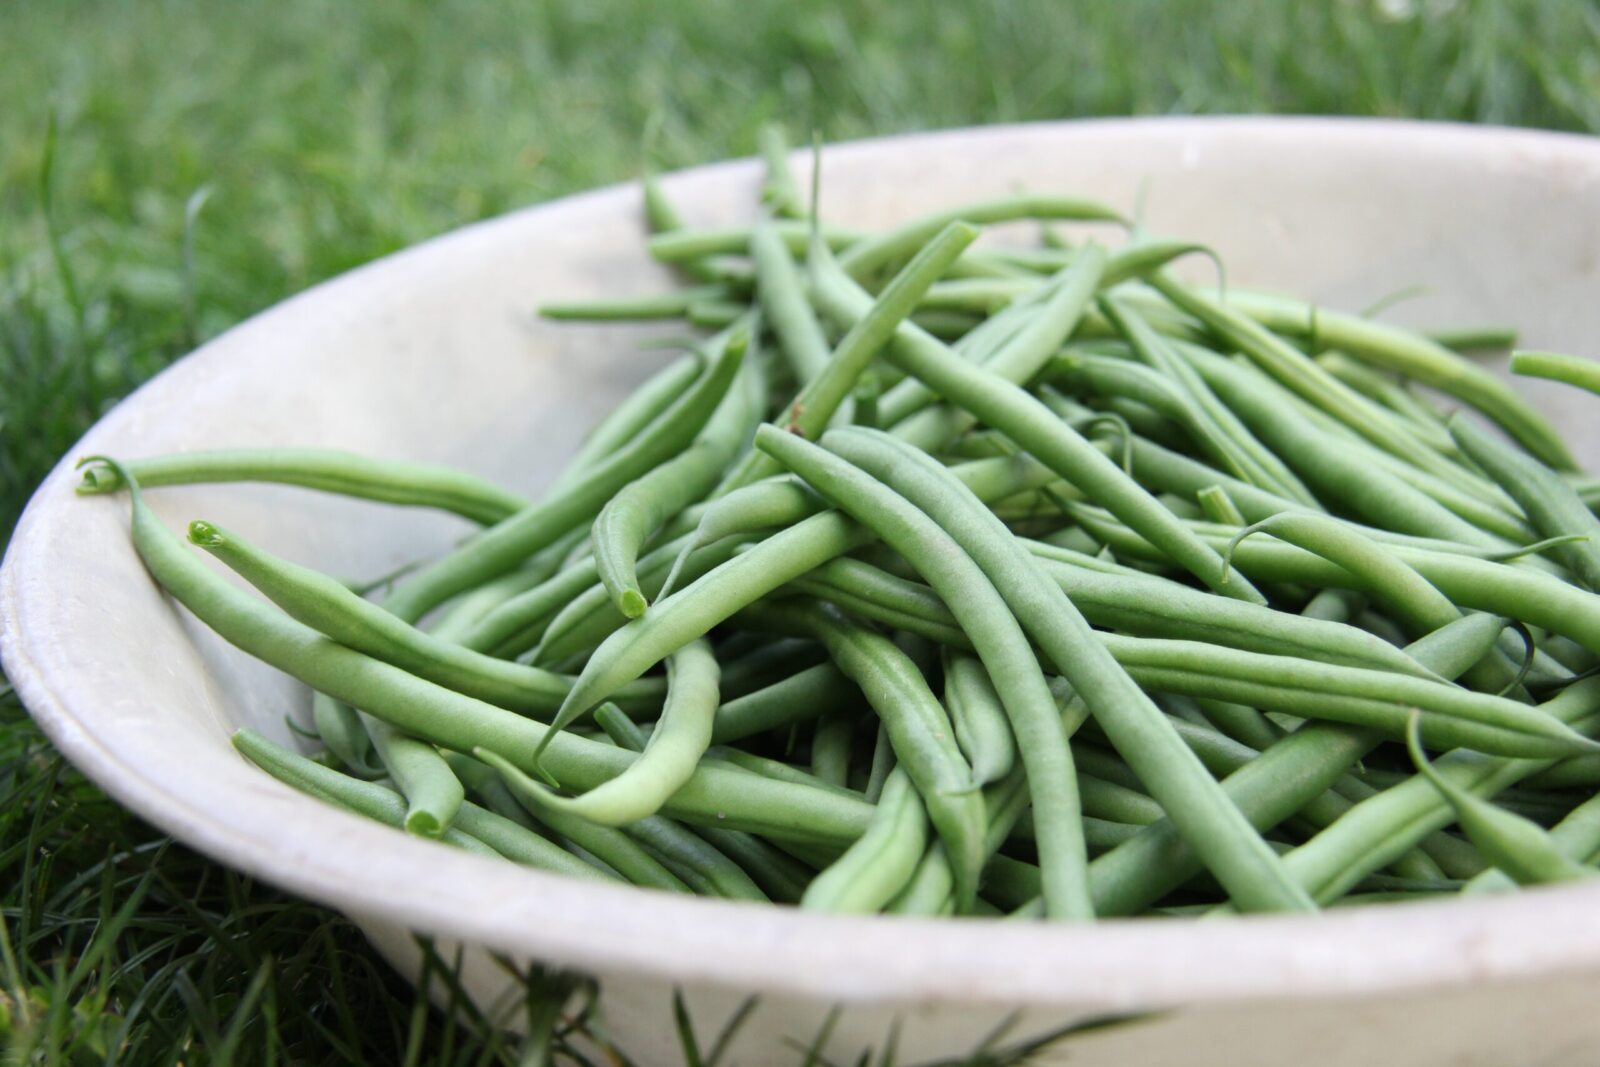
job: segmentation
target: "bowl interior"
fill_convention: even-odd
[[[128,457],[186,449],[280,444],[330,447],[458,465],[533,494],[549,481],[589,425],[669,354],[639,345],[660,328],[555,325],[536,318],[540,301],[660,291],[673,280],[645,254],[637,190],[618,186],[475,225],[322,285],[236,328],[163,374],[100,421],[38,492],[12,542],[0,590],[4,664],[31,710],[72,759],[127,804],[197,847],[303,894],[355,912],[599,970],[620,969],[837,998],[963,998],[1083,1003],[1327,992],[1594,965],[1600,960],[1600,925],[1575,921],[1597,904],[1595,890],[1549,891],[1538,899],[1393,909],[1319,918],[1212,924],[1107,923],[1086,930],[838,918],[585,886],[444,850],[328,809],[259,775],[232,752],[226,737],[239,724],[288,740],[285,717],[305,714],[304,689],[228,648],[157,594],[127,543],[125,500],[74,497],[71,458],[97,451]],[[1592,294],[1600,277],[1600,147],[1589,140],[1495,130],[1327,120],[1168,120],[1002,127],[856,143],[826,150],[821,177],[825,215],[839,223],[878,227],[954,203],[1026,189],[1091,195],[1129,212],[1142,195],[1149,230],[1209,242],[1227,261],[1230,284],[1272,286],[1354,310],[1419,283],[1428,291],[1386,314],[1415,324],[1517,324],[1525,345],[1591,353],[1600,315]],[[201,516],[239,529],[280,555],[344,576],[369,577],[446,546],[468,529],[453,519],[259,485],[153,491],[150,501],[174,527]],[[673,175],[666,186],[693,224],[750,219],[760,174],[740,161]],[[1527,389],[1568,431],[1581,456],[1600,455],[1600,427],[1571,392],[1534,383]]]

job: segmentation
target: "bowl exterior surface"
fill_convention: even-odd
[[[99,451],[129,458],[185,449],[296,444],[455,464],[532,494],[548,483],[588,427],[665,356],[638,346],[651,328],[546,324],[534,314],[539,302],[660,291],[672,278],[645,256],[637,190],[617,186],[463,229],[315,288],[226,333],[145,386],[99,422],[41,488],[15,532],[0,579],[0,657],[29,709],[74,763],[143,816],[214,857],[356,916],[391,960],[413,966],[412,929],[468,945],[467,983],[486,1006],[506,991],[489,951],[576,968],[601,978],[608,1030],[639,1063],[679,1063],[669,994],[683,988],[703,1040],[752,992],[762,998],[734,1050],[737,1063],[798,1062],[784,1037],[808,1044],[832,1005],[842,1005],[829,1058],[849,1061],[902,1020],[901,1063],[961,1053],[1017,1011],[1010,1041],[1083,1019],[1130,1018],[1062,1039],[1041,1057],[1076,1064],[1358,1064],[1403,1049],[1406,1064],[1600,1063],[1600,888],[1571,888],[1459,904],[1357,909],[1319,917],[1198,924],[1111,921],[1080,930],[972,921],[839,919],[575,883],[452,852],[324,807],[253,771],[227,745],[241,724],[288,741],[285,716],[306,716],[304,689],[224,645],[155,590],[128,544],[125,499],[74,497],[72,459]],[[1230,284],[1271,285],[1351,309],[1422,282],[1429,291],[1388,314],[1415,324],[1515,323],[1525,345],[1600,354],[1600,141],[1503,130],[1333,119],[1119,120],[986,128],[830,147],[823,160],[824,213],[835,222],[878,227],[958,202],[1025,189],[1094,196],[1130,213],[1142,187],[1150,231],[1209,242],[1227,260]],[[152,491],[150,501],[173,528],[200,516],[241,530],[280,555],[344,576],[372,576],[450,544],[469,528],[459,521],[276,487],[222,485]],[[665,186],[696,225],[749,219],[760,179],[756,164],[737,161],[671,176]],[[1600,456],[1600,423],[1582,395],[1545,383],[1526,384],[1584,457]]]

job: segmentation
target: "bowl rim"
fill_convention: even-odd
[[[112,412],[87,432],[41,485],[15,529],[0,574],[0,661],[25,706],[54,743],[79,769],[127,807],[193,848],[295,894],[363,916],[591,970],[831,1000],[1059,1005],[1080,1008],[1335,995],[1535,978],[1600,971],[1600,924],[1592,922],[1600,885],[1544,888],[1524,895],[1342,911],[1310,917],[1256,915],[1225,924],[1116,919],[1078,927],[996,921],[832,916],[580,882],[475,857],[410,838],[277,787],[204,798],[119,755],[105,735],[107,713],[40,666],[24,621],[29,598],[43,594],[28,565],[77,455],[87,450]],[[912,144],[936,146],[992,138],[1045,137],[1309,139],[1342,147],[1378,143],[1389,151],[1458,152],[1476,159],[1513,147],[1547,161],[1573,160],[1600,171],[1600,139],[1560,133],[1399,120],[1251,117],[1103,119],[960,128],[828,145],[828,160]],[[124,412],[177,383],[239,331],[268,329],[308,307],[381,282],[390,272],[433,267],[470,254],[485,235],[579,208],[605,210],[633,202],[637,185],[626,182],[550,201],[454,230],[319,284],[250,318],[169,367],[117,405]],[[281,816],[303,810],[332,827],[350,847],[299,852],[295,864],[275,862],[285,842]],[[717,174],[755,174],[755,160],[731,160],[666,175],[669,190]],[[450,902],[450,878],[467,878],[488,889],[489,906],[464,912]],[[525,926],[533,907],[546,921]]]

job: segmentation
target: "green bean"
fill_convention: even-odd
[[[1202,357],[1194,349],[1183,349],[1212,389],[1269,445],[1275,449],[1320,498],[1348,509],[1365,520],[1407,533],[1443,538],[1469,544],[1498,544],[1477,528],[1393,474],[1333,444],[1245,369],[1222,358]]]
[[[190,523],[189,539],[228,565],[296,620],[346,646],[388,662],[435,683],[513,711],[549,715],[571,689],[571,679],[540,669],[497,659],[439,639],[404,622],[382,608],[351,593],[342,584],[311,569],[272,556],[231,532],[204,521]],[[658,684],[651,683],[621,695],[620,702],[636,708],[654,708],[662,695]]]
[[[979,234],[973,226],[954,221],[918,252],[884,289],[868,311],[850,327],[831,355],[823,372],[806,384],[785,410],[781,420],[787,431],[810,438],[818,436],[853,389],[862,372],[897,331],[925,291]],[[778,472],[772,458],[752,450],[720,486],[717,496]]]
[[[886,726],[879,720],[872,758],[865,787],[863,793],[869,803],[878,803],[888,775],[896,765],[891,739]]]
[[[1017,331],[979,362],[995,374],[1019,383],[1032,379],[1054,351],[1070,336],[1101,279],[1108,257],[1098,245],[1090,244],[1065,268],[1051,280],[1042,300]],[[926,385],[908,378],[887,396],[882,408],[884,424],[894,427],[938,401],[938,395]],[[973,422],[968,414],[935,431],[954,437]],[[915,427],[907,427],[906,433],[921,433]]]
[[[1344,383],[1408,419],[1436,448],[1448,450],[1454,447],[1449,441],[1444,418],[1424,401],[1415,396],[1402,382],[1337,351],[1329,351],[1316,356],[1317,362]]]
[[[1335,784],[1347,770],[1379,745],[1383,737],[1374,731],[1314,722],[1279,741],[1223,780],[1222,787],[1257,828],[1266,829],[1288,818],[1314,798]],[[1203,867],[1169,820],[1164,820],[1090,863],[1097,909],[1103,914],[1131,914],[1149,906]],[[1424,665],[1448,674],[1448,663],[1423,658]],[[1415,643],[1407,651],[1424,658],[1429,651]]]
[[[1161,547],[1215,591],[1241,599],[1265,602],[1258,593],[1236,575],[1225,579],[1219,555],[1190,536],[1170,513],[1090,444],[1022,389],[968,364],[916,329],[903,326],[886,352],[891,361],[987,423],[999,429],[1046,466],[1105,506]],[[826,311],[847,310],[854,304],[849,281],[837,271],[823,271],[819,277],[818,295]]]
[[[332,449],[294,449],[264,448],[177,453],[125,462],[128,469],[143,487],[243,481],[280,483],[392,504],[441,509],[479,523],[495,523],[529,505],[525,499],[473,475],[446,467],[371,458]],[[127,484],[111,467],[85,469],[77,492],[87,495],[115,492]]]
[[[817,643],[802,639],[784,638],[774,641],[764,634],[746,633],[735,635],[723,643],[718,652],[723,668],[720,688],[723,701],[728,702],[755,693],[806,669],[826,662],[826,654]]]
[[[1600,364],[1582,357],[1545,351],[1521,350],[1512,352],[1509,363],[1512,374],[1548,379],[1600,394]],[[1563,467],[1559,462],[1548,458],[1536,448],[1528,449],[1558,468]],[[1575,465],[1568,463],[1564,469],[1576,469]]]
[[[958,743],[972,765],[974,786],[982,786],[1006,777],[1016,762],[1016,745],[1002,703],[981,663],[974,657],[951,653],[946,648],[943,659],[945,685],[944,696]]]
[[[664,412],[702,377],[707,366],[705,357],[700,352],[691,352],[659,369],[624,399],[589,432],[575,454],[547,492],[554,493],[569,485],[603,459],[628,443]]]
[[[534,795],[550,806],[604,825],[620,826],[655,814],[672,794],[689,779],[711,742],[712,722],[718,703],[717,683],[719,668],[708,643],[702,639],[684,646],[668,659],[668,693],[658,725],[641,757],[620,775],[576,797],[564,798],[548,792]]]
[[[684,317],[694,303],[708,299],[719,299],[729,294],[728,288],[721,284],[708,284],[645,296],[610,300],[574,301],[541,304],[538,311],[541,317],[558,321],[644,321]]]
[[[800,902],[803,909],[840,913],[871,914],[887,905],[908,885],[922,856],[927,836],[928,817],[918,792],[903,765],[891,772],[868,829],[838,860],[817,875],[806,890]]]
[[[1115,746],[1157,794],[1157,800],[1183,822],[1230,891],[1250,907],[1298,909],[1302,902],[1280,891],[1275,857],[1226,799],[1198,761],[1165,724],[1167,720],[1105,651],[1073,604],[975,498],[932,459],[886,435],[857,430],[830,431],[826,446],[909,494],[912,503],[926,510],[977,562],[979,572],[1004,589],[1003,600],[1113,738]],[[1046,748],[1013,712],[1012,722],[1033,792],[1036,822],[1045,813],[1040,782],[1056,780],[1036,773],[1030,757]],[[944,594],[953,611],[952,596],[971,597],[970,588],[957,587]],[[992,681],[1001,684],[997,666],[986,661]],[[980,637],[972,625],[963,625],[976,644]]]
[[[633,439],[584,472],[584,476],[543,501],[506,518],[453,551],[410,575],[386,601],[386,607],[401,618],[412,622],[449,597],[504,572],[586,520],[592,518],[618,489],[693,441],[733,381],[744,356],[747,336],[735,329],[724,341],[721,353],[711,368]]]
[[[519,767],[532,768],[531,752],[544,740],[548,727],[413,676],[391,665],[335,643],[230,584],[188,551],[149,509],[131,483],[132,532],[135,548],[156,581],[224,640],[335,699],[349,703],[411,735],[460,752],[481,744],[516,755]],[[847,797],[760,779],[730,770],[700,768],[664,809],[675,817],[809,840],[845,844],[863,831],[871,807]],[[621,773],[636,757],[575,736],[552,742],[544,756],[550,770],[572,788],[590,788]],[[114,460],[94,456],[93,461],[115,464]]]
[[[861,693],[832,663],[823,663],[803,670],[771,685],[724,703],[716,710],[712,734],[713,744],[729,744],[760,733],[835,712],[847,712],[859,709]]]
[[[558,664],[591,649],[628,620],[617,608],[603,585],[595,584],[573,598],[545,625],[532,661],[541,666]],[[638,573],[641,591],[658,600],[669,574],[695,579],[730,558],[742,546],[740,541],[728,540],[685,554],[676,554],[677,541],[650,553],[640,562]]]
[[[618,610],[627,618],[637,617],[648,606],[636,572],[639,551],[651,534],[667,521],[711,490],[726,467],[732,462],[760,419],[765,382],[757,361],[751,359],[742,366],[740,379],[730,388],[692,446],[620,489],[597,515],[592,533],[597,574]]]
[[[1494,440],[1489,434],[1458,413],[1449,419],[1449,430],[1464,454],[1479,466],[1520,506],[1536,530],[1547,539],[1579,535],[1583,540],[1568,541],[1554,548],[1557,557],[1592,590],[1600,590],[1600,522],[1559,475],[1539,462]]]
[[[1245,650],[1428,677],[1436,677],[1398,649],[1348,626],[1304,618],[1219,597],[1162,578],[1132,574],[1096,572],[1085,565],[1090,558],[1037,542],[1025,542],[1045,571],[1092,624],[1145,637],[1163,637],[1213,643]],[[925,586],[896,577],[855,559],[832,560],[810,573],[817,591],[852,590],[872,603],[886,605],[911,616],[954,627],[954,619],[938,596]]]
[[[464,798],[463,788],[443,759],[432,746],[404,734],[381,720],[363,714],[362,721],[379,760],[408,802],[403,826],[408,832],[426,837],[439,837],[450,825]]]
[[[853,278],[862,279],[886,265],[910,256],[923,247],[940,231],[955,223],[984,225],[1028,218],[1127,223],[1121,215],[1107,207],[1089,201],[1049,196],[1024,195],[997,200],[971,203],[918,218],[886,232],[851,244],[841,256],[840,264]]]
[[[517,767],[493,751],[479,748],[474,750],[474,757],[492,768],[531,815],[550,830],[601,861],[636,886],[685,893],[692,891],[689,885],[675,872],[621,830],[593,823],[580,817],[542,806],[532,798],[541,788]]]
[[[756,267],[757,293],[765,319],[771,324],[782,352],[800,383],[804,385],[822,373],[830,358],[830,347],[821,325],[806,297],[800,273],[777,231],[770,223],[757,224],[751,235],[750,251]]]
[[[775,606],[764,611],[782,625],[800,628],[823,643],[838,668],[859,687],[889,732],[898,765],[904,768],[920,794],[929,819],[954,860],[959,903],[966,907],[974,897],[982,855],[984,808],[981,795],[970,789],[972,772],[960,753],[947,715],[914,663],[890,641],[824,607]]]
[[[1514,347],[1518,338],[1518,330],[1511,326],[1474,326],[1445,329],[1437,329],[1426,331],[1423,336],[1437,345],[1462,353],[1480,350],[1507,349]]]
[[[855,724],[854,718],[831,711],[824,711],[816,721],[811,743],[811,773],[819,779],[841,786],[846,785],[849,777],[851,750]]]
[[[1392,856],[1410,847],[1420,836],[1448,824],[1451,808],[1428,780],[1419,776],[1357,805],[1349,815],[1292,852],[1285,860],[1299,881],[1320,900],[1336,898],[1367,873],[1392,861]],[[1447,754],[1433,764],[1436,772],[1447,775],[1453,783],[1486,798],[1552,765],[1548,759],[1505,759],[1458,751]],[[1580,727],[1594,728],[1600,705],[1600,678],[1577,683],[1541,707],[1551,716]]]
[[[779,216],[789,218],[803,218],[806,213],[803,200],[788,164],[788,148],[782,127],[774,123],[766,123],[758,130],[758,148],[764,163],[764,171],[759,200]]]
[[[1320,308],[1316,310],[1315,331],[1320,342],[1354,357],[1396,371],[1476,407],[1503,428],[1532,453],[1556,469],[1575,470],[1576,465],[1556,431],[1545,418],[1512,389],[1447,348],[1411,331]],[[1230,301],[1239,311],[1275,330],[1288,333],[1306,333],[1310,328],[1309,306],[1280,298],[1237,294]]]
[[[904,499],[844,461],[796,437],[764,427],[757,434],[757,447],[767,450],[912,562],[944,597],[974,645],[998,691],[1034,787],[1035,810],[1044,826],[1040,847],[1046,873],[1048,907],[1053,916],[1088,919],[1082,875],[1084,856],[1076,794],[1065,784],[1071,781],[1071,759],[1051,694],[1019,624],[982,570],[928,517]],[[971,886],[962,865],[967,855],[951,847],[959,887]],[[827,435],[873,433],[877,431],[835,430]],[[971,898],[960,893],[958,911]],[[896,745],[896,753],[903,762],[907,755]]]
[[[345,776],[279,746],[254,731],[242,728],[231,737],[234,747],[251,762],[280,781],[324,801],[395,827],[400,826],[406,815],[406,801],[391,788]],[[604,873],[508,819],[468,802],[462,804],[451,827],[441,837],[445,843],[567,876],[596,881],[610,880]]]
[[[715,255],[744,255],[749,248],[751,228],[734,226],[730,227],[685,229],[661,233],[651,238],[647,246],[650,255],[658,261],[677,264]],[[805,254],[811,233],[810,223],[805,220],[775,220],[772,225],[791,253],[797,255]],[[862,234],[853,230],[832,226],[822,226],[819,231],[823,239],[835,249],[844,249],[859,242]]]
[[[1411,758],[1421,775],[1433,785],[1454,810],[1456,818],[1471,841],[1492,864],[1523,885],[1580,880],[1600,873],[1575,861],[1565,854],[1536,823],[1498,807],[1452,782],[1433,767],[1423,753],[1415,717],[1405,739]]]
[[[624,832],[655,856],[695,892],[701,895],[740,900],[767,902],[769,898],[743,868],[721,852],[708,840],[696,835],[688,827],[661,816],[651,816],[629,824]]]
[[[312,706],[313,724],[318,736],[328,750],[346,767],[358,777],[369,779],[381,776],[385,771],[371,762],[372,748],[371,739],[364,728],[355,709],[322,693],[313,693]]]
[[[1201,376],[1134,307],[1106,296],[1101,298],[1100,306],[1139,360],[1172,381],[1189,399],[1189,421],[1208,429],[1204,432],[1222,448],[1244,472],[1244,480],[1283,495],[1300,504],[1321,508],[1316,499],[1279,456],[1261,444],[1235,413],[1217,397]]]
[[[765,894],[775,901],[797,904],[813,872],[759,838],[746,833],[705,826],[691,829],[714,848],[738,864]],[[614,704],[606,704],[596,711],[595,718],[615,744],[634,752],[644,752],[649,743],[649,737]]]

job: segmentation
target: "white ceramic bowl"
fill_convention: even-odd
[[[1079,1064],[1364,1064],[1382,1054],[1409,1064],[1600,1063],[1600,887],[1540,891],[1513,898],[1226,922],[1116,921],[1087,926],[824,917],[573,882],[455,852],[338,812],[294,793],[246,765],[228,746],[229,731],[243,723],[286,740],[285,714],[305,714],[304,689],[221,644],[154,589],[127,542],[125,499],[74,497],[71,458],[94,451],[135,456],[202,447],[301,444],[458,464],[532,493],[545,484],[591,422],[662,357],[634,347],[639,330],[544,324],[533,315],[539,301],[660,290],[670,279],[644,255],[637,189],[621,185],[469,227],[326,283],[236,328],[163,373],[104,418],[42,486],[15,533],[0,582],[3,665],[33,714],[70,759],[121,801],[193,847],[298,894],[347,911],[403,966],[411,929],[585,970],[601,978],[610,1030],[640,1063],[678,1063],[667,994],[682,986],[705,1033],[752,991],[763,998],[735,1050],[739,1063],[794,1062],[781,1038],[808,1039],[831,1004],[844,1006],[829,1055],[845,1063],[904,1018],[901,1063],[963,1051],[1009,1012],[1021,1011],[1018,1036],[1095,1013],[1159,1011],[1141,1022],[1076,1038],[1048,1054]],[[1595,353],[1600,315],[1600,141],[1544,134],[1386,122],[1227,119],[1113,121],[991,128],[870,141],[828,149],[822,175],[826,214],[840,222],[878,227],[939,206],[1024,188],[1088,194],[1129,210],[1145,185],[1150,228],[1214,244],[1237,282],[1277,285],[1352,308],[1421,281],[1433,289],[1392,316],[1434,323],[1516,322],[1528,344]],[[460,522],[282,488],[217,486],[151,492],[152,503],[172,525],[202,515],[246,531],[272,550],[339,574],[372,575],[460,536]],[[746,160],[673,175],[666,187],[696,224],[750,217],[759,169]],[[1557,390],[1537,390],[1587,455],[1600,454],[1600,423]],[[504,981],[482,951],[472,954],[468,982],[486,1000]]]

